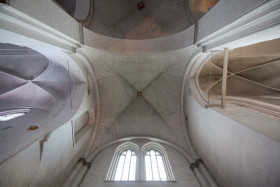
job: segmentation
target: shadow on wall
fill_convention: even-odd
[[[0,3],[7,4],[7,0],[0,0]]]
[[[70,15],[74,18],[79,21],[83,21],[84,20],[88,17],[90,9],[91,3],[91,1],[89,0],[53,0],[54,2]]]
[[[75,11],[76,7],[76,0],[53,0],[55,1],[69,14],[72,16],[74,16]]]

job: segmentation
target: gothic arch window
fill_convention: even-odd
[[[164,147],[159,144],[152,142],[146,144],[142,147],[143,159],[144,167],[142,174],[143,175],[145,180],[148,181],[175,181],[175,180],[169,161],[165,150]]]
[[[165,170],[161,153],[153,149],[149,149],[145,154],[145,177],[147,181],[155,181],[153,180],[160,181],[166,181],[167,179]]]
[[[130,142],[126,142],[128,143],[121,144],[116,150],[110,166],[109,171],[107,177],[107,181],[135,181],[136,177],[136,169],[137,155],[139,148],[136,144]]]
[[[164,147],[159,144],[154,142],[150,142],[146,144],[142,147],[141,151],[138,151],[139,147],[134,143],[130,142],[126,142],[117,147],[110,166],[107,176],[106,180],[109,181],[175,181],[175,179]]]

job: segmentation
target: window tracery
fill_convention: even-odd
[[[132,150],[128,148],[129,149],[124,150],[119,156],[118,162],[114,178],[115,181],[133,181],[135,180],[136,168],[136,155],[135,151]]]
[[[110,166],[106,180],[109,181],[175,181],[175,179],[164,147],[159,144],[154,142],[150,142],[143,145],[141,151],[139,151],[139,146],[131,142],[127,142],[117,147]]]
[[[137,155],[139,148],[137,145],[131,142],[127,142],[118,146],[113,157],[107,176],[106,180],[109,181],[135,181],[136,177],[136,173]]]
[[[145,153],[145,176],[147,181],[166,181],[167,179],[163,161],[161,153],[153,149],[151,149]]]
[[[143,164],[144,162],[145,169],[144,173],[144,177],[146,181],[175,181],[175,179],[169,162],[167,154],[164,147],[161,145],[157,143],[153,142],[148,142],[150,143],[147,143],[143,146],[141,151],[144,155]]]

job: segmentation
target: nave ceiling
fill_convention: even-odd
[[[87,51],[82,51],[89,56],[96,73],[100,98],[100,116],[98,134],[97,132],[96,146],[102,145],[111,141],[121,138],[132,136],[149,136],[167,140],[186,149],[187,144],[181,119],[181,89],[183,77],[188,60],[190,52],[180,51],[158,54],[115,54],[97,51],[93,52],[93,50]],[[138,96],[138,92],[141,92],[141,96]]]

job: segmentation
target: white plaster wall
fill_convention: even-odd
[[[196,149],[210,171],[220,186],[259,187],[280,186],[280,143],[265,136],[230,118],[228,118],[237,115],[241,118],[250,123],[255,120],[249,120],[253,116],[248,114],[241,115],[234,113],[228,113],[229,117],[225,116],[211,108],[206,109],[199,105],[192,95],[188,95],[187,99],[188,128],[193,142]],[[269,120],[263,120],[263,125],[264,127]],[[258,113],[258,115],[264,115],[259,113]]]
[[[80,42],[79,23],[62,9],[54,2],[51,0],[10,0],[10,6],[34,18],[60,32],[70,37],[76,41]]]
[[[33,131],[26,130],[30,124],[26,123],[26,124],[23,123],[12,129],[18,134],[2,133],[1,136],[0,155],[5,156],[4,160],[2,156],[0,167],[0,187],[22,187],[27,186],[31,187],[46,186],[46,187],[61,186],[67,176],[74,166],[78,161],[80,157],[84,157],[84,154],[91,138],[94,126],[93,122],[95,117],[92,107],[94,107],[93,103],[96,99],[93,97],[95,90],[89,96],[86,91],[82,96],[81,101],[76,109],[72,109],[73,113],[68,116],[64,116],[58,115],[58,117],[65,121],[62,121],[56,123],[42,124],[36,123],[40,127]],[[88,126],[82,137],[79,137],[79,141],[77,141],[73,147],[73,136],[71,121],[76,119],[86,111],[90,113]],[[77,66],[73,66],[73,64],[69,64],[69,68],[73,68],[73,75],[77,77],[86,75],[85,66],[78,57],[74,58],[74,54],[70,54],[68,55],[76,60],[71,62],[76,63]],[[46,136],[49,131],[50,135],[41,147],[41,143]],[[51,53],[51,50],[46,50],[51,54],[53,58],[60,56],[55,53]],[[38,48],[39,51],[43,50],[43,48]],[[57,59],[63,59],[61,56]],[[79,124],[73,124],[79,127]],[[52,115],[53,119],[56,116]],[[77,99],[72,103],[76,102]]]
[[[41,187],[60,186],[64,180],[66,176],[77,162],[84,151],[91,133],[89,130],[78,143],[73,147],[72,134],[72,129],[71,124],[72,123],[68,122],[53,132],[50,136],[48,140],[44,144],[43,153],[40,161],[40,140],[36,141],[22,151],[11,158],[7,161],[0,165],[0,187],[17,187],[32,186],[36,187],[41,186]]]
[[[104,36],[93,32],[89,29],[83,28],[84,44],[89,47],[102,50],[113,52],[137,53],[144,52],[142,53],[164,52],[169,51],[176,50],[189,47],[189,46],[193,45],[194,37],[194,26],[192,26],[176,34],[168,36],[155,39],[137,40],[121,39]]]
[[[175,178],[176,182],[148,182],[144,181],[128,182],[105,182],[105,179],[114,154],[116,149],[118,145],[114,145],[107,148],[98,154],[93,161],[91,167],[87,173],[83,181],[80,186],[83,187],[90,187],[94,186],[103,187],[118,187],[116,186],[125,187],[153,187],[157,186],[166,187],[174,186],[179,187],[185,187],[187,186],[196,187],[200,186],[196,178],[190,168],[189,165],[182,155],[180,154],[172,148],[168,146],[162,145],[165,147],[168,158]],[[134,142],[141,147],[145,142]]]
[[[257,7],[260,3],[264,3],[266,1],[264,0],[220,0],[216,5],[199,20],[198,25],[199,32],[198,33],[198,40],[200,40],[221,29],[226,26],[235,21],[241,16]]]

